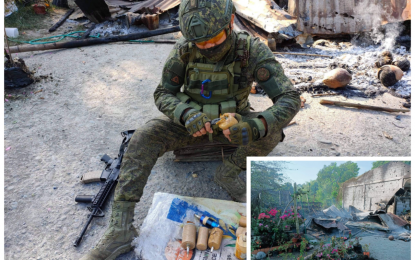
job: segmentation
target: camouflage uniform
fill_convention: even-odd
[[[124,157],[118,184],[115,193],[115,201],[139,201],[151,170],[159,157],[166,152],[190,145],[207,142],[208,136],[196,137],[190,136],[182,124],[174,116],[176,108],[182,103],[170,86],[181,87],[184,81],[184,74],[187,64],[187,60],[181,58],[188,42],[183,37],[175,45],[165,64],[161,81],[154,93],[155,103],[159,110],[167,116],[151,120],[135,132],[130,142],[128,150]],[[224,163],[240,172],[246,168],[246,156],[267,156],[283,138],[282,129],[288,124],[298,111],[300,107],[299,94],[294,90],[291,82],[284,74],[282,67],[276,60],[270,49],[257,38],[251,38],[248,65],[243,72],[243,76],[247,79],[246,90],[240,102],[246,106],[238,106],[236,112],[249,118],[260,116],[264,117],[268,125],[268,131],[266,136],[247,146],[240,146]],[[265,90],[275,104],[263,112],[259,113],[250,112],[248,99],[249,91],[252,85],[254,80],[260,85],[266,85]],[[235,50],[236,42],[234,42],[226,59],[225,64],[231,63],[235,58]],[[213,139],[226,144],[230,143],[221,132],[213,134]],[[237,40],[237,33],[233,32],[233,40]]]
[[[203,128],[205,122],[219,117],[219,113],[237,113],[243,117],[229,129],[233,143],[237,139],[242,144],[217,170],[214,176],[214,181],[223,187],[236,199],[244,200],[246,184],[238,177],[240,171],[246,169],[246,156],[267,156],[283,138],[282,130],[291,120],[301,107],[298,93],[294,90],[290,81],[284,74],[281,66],[275,59],[270,49],[256,38],[252,38],[245,32],[234,33],[231,29],[232,14],[235,10],[231,0],[183,0],[180,5],[179,14],[181,30],[184,36],[176,43],[167,60],[163,69],[161,81],[154,93],[155,103],[158,108],[165,116],[151,120],[135,132],[124,155],[118,183],[116,188],[110,224],[107,230],[94,249],[80,260],[94,260],[98,259],[113,260],[119,255],[132,250],[131,241],[138,234],[132,225],[135,203],[140,200],[149,175],[158,158],[165,153],[188,145],[197,144],[213,139],[226,144],[231,143],[216,126],[214,133],[195,138],[189,133],[195,133]],[[275,104],[264,112],[251,113],[248,98],[253,81],[261,85]],[[267,132],[261,120],[267,122]],[[206,47],[196,48],[195,44]]]

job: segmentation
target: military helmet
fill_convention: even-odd
[[[202,42],[210,39],[218,34],[229,25],[232,15],[235,11],[232,0],[182,0],[179,10],[179,19],[181,32],[186,39],[193,42]]]

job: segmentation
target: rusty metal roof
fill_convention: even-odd
[[[297,18],[297,29],[305,33],[314,34],[338,34],[345,33],[349,34],[366,31],[370,31],[371,29],[387,23],[407,20],[411,19],[411,5],[410,0],[367,0],[363,1],[325,0],[290,0],[289,7],[289,13]]]
[[[136,12],[140,10],[140,9],[151,8],[157,7],[158,8],[163,12],[173,8],[179,5],[181,1],[179,0],[146,0],[135,5],[128,11],[132,12]]]
[[[262,29],[268,33],[278,33],[283,35],[287,38],[293,38],[297,36],[302,33],[296,30],[296,19],[294,18],[283,10],[276,9],[270,0],[233,0],[234,5],[236,9],[236,13],[251,23]]]

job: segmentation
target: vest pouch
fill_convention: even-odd
[[[218,118],[219,116],[219,105],[215,104],[206,104],[204,105],[203,106],[203,113],[205,113],[208,117],[208,118],[212,120]]]
[[[201,111],[202,107],[195,102],[190,100],[192,99],[187,95],[181,92],[179,92],[175,95],[180,99],[180,101],[189,105],[193,108],[197,110]]]
[[[228,101],[220,102],[220,114],[229,113],[236,113],[236,101],[232,100]]]
[[[195,100],[200,103],[209,104],[218,103],[224,100],[230,99],[228,98],[234,92],[233,88],[233,78],[234,80],[233,69],[234,63],[225,66],[222,70],[218,72],[213,72],[215,64],[189,63],[187,70],[187,76],[185,80],[185,93]],[[207,79],[211,81],[204,84],[204,88],[203,95],[206,97],[212,96],[209,98],[203,98],[200,93],[202,86],[202,82]]]

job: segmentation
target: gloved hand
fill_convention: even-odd
[[[210,127],[210,121],[211,121],[207,116],[207,115],[195,109],[189,109],[191,110],[187,111],[183,117],[185,121],[185,126],[188,132],[195,137],[197,136],[201,136],[207,133],[206,132],[206,131],[211,132],[213,132]]]
[[[241,115],[235,113],[235,117],[238,121],[238,123],[232,126],[227,130],[222,131],[224,134],[232,144],[247,145],[257,140],[265,135],[265,126],[259,118],[247,119],[243,119]]]

